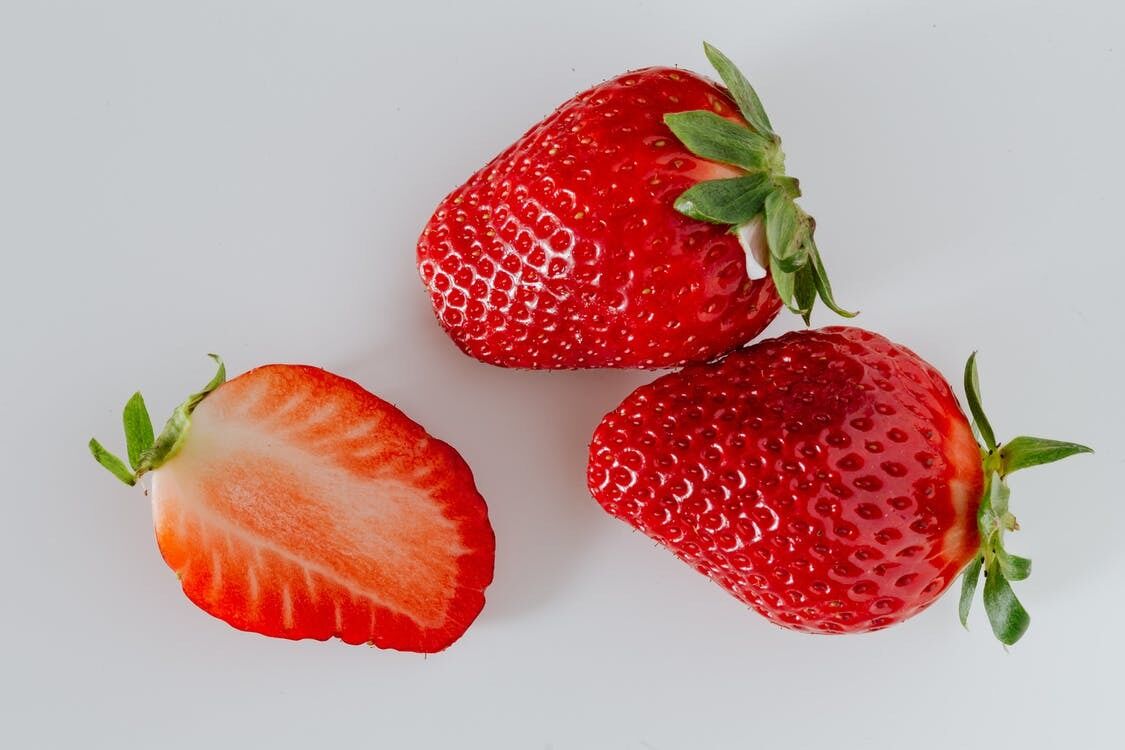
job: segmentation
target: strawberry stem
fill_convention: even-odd
[[[150,417],[141,394],[137,392],[128,401],[123,411],[123,421],[129,466],[120,458],[107,450],[95,439],[91,438],[88,446],[95,460],[120,480],[132,487],[143,474],[154,470],[172,458],[182,445],[190,426],[192,412],[204,398],[226,381],[226,370],[222,360],[217,354],[208,354],[219,365],[216,374],[200,391],[191,395],[173,411],[159,435],[155,437]]]
[[[745,172],[744,176],[704,181],[692,186],[677,198],[674,208],[693,219],[731,226],[735,236],[746,237],[754,224],[764,221],[769,252],[767,262],[774,285],[784,305],[808,322],[817,297],[837,315],[850,318],[857,314],[841,308],[834,299],[828,277],[813,238],[816,222],[794,202],[801,194],[797,181],[785,174],[785,159],[780,138],[774,131],[756,92],[738,68],[717,49],[705,42],[705,52],[737,106],[746,123],[737,122],[705,109],[666,114],[663,121],[688,150],[704,159],[731,165]],[[748,250],[747,269],[758,262]],[[756,272],[748,271],[749,278],[757,278]]]
[[[983,595],[984,606],[995,636],[1006,646],[1016,643],[1029,627],[1030,617],[1016,596],[1010,583],[1028,578],[1031,571],[1031,560],[1007,552],[1004,542],[1004,532],[1018,530],[1019,524],[1009,510],[1010,490],[1005,479],[1008,475],[1022,468],[1049,463],[1080,453],[1092,453],[1092,449],[1080,444],[1023,436],[1018,437],[999,445],[982,407],[975,351],[967,360],[964,376],[964,386],[974,428],[984,443],[981,452],[985,481],[977,517],[977,523],[981,541],[979,550],[963,571],[959,613],[962,624],[966,623],[982,569],[985,576]]]

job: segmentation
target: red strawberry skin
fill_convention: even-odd
[[[910,350],[858,328],[835,327],[792,333],[734,352],[718,363],[691,366],[637,389],[597,426],[590,448],[588,483],[594,498],[610,513],[649,535],[767,618],[785,627],[817,634],[874,631],[906,619],[928,606],[945,590],[978,550],[977,512],[982,488],[981,454],[968,423],[944,377]]]
[[[460,349],[484,362],[507,367],[550,369],[605,367],[664,367],[712,359],[757,336],[778,313],[781,303],[770,279],[748,280],[745,253],[726,227],[686,218],[673,208],[677,196],[697,181],[737,175],[737,169],[701,159],[686,150],[661,120],[666,113],[705,108],[743,123],[726,91],[696,74],[668,68],[648,68],[620,76],[573,97],[443,200],[421,234],[417,248],[418,267],[439,321]]]
[[[349,380],[310,366],[268,365],[248,372],[213,391],[195,409],[182,448],[153,473],[152,498],[156,537],[162,556],[179,577],[185,594],[202,609],[240,629],[288,639],[339,637],[348,643],[433,653],[455,642],[480,612],[493,571],[494,539],[484,504],[467,465],[450,446],[433,438],[400,411]]]

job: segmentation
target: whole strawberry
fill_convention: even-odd
[[[726,57],[708,45],[705,51],[727,86],[726,90],[689,71],[653,67],[624,74],[570,99],[443,200],[418,239],[417,262],[439,322],[463,351],[493,365],[528,368],[663,367],[712,359],[754,338],[774,318],[783,302],[807,318],[817,294],[838,313],[849,315],[836,306],[813,239],[813,221],[794,202],[800,193],[796,180],[786,176],[780,142],[750,84]]]
[[[840,633],[876,630],[906,619],[928,606],[965,570],[961,615],[964,622],[982,568],[987,572],[983,599],[996,636],[1012,644],[1025,632],[1029,619],[1008,584],[1027,576],[1031,563],[1004,550],[1003,532],[1017,527],[1008,509],[1007,473],[1090,450],[1075,444],[1020,436],[999,447],[979,405],[974,358],[966,366],[966,391],[984,447],[980,447],[945,378],[911,351],[863,329],[836,327],[788,334],[733,353],[718,363],[691,366],[637,389],[599,424],[590,447],[588,479],[592,494],[606,510],[667,546],[678,556],[778,625],[809,632]]]

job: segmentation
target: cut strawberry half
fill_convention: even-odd
[[[139,393],[126,406],[124,419],[131,469],[92,440],[90,446],[96,459],[129,485],[149,471],[156,538],[163,557],[180,578],[184,592],[198,607],[242,630],[291,639],[337,637],[351,644],[367,643],[405,651],[438,652],[458,639],[480,612],[493,573],[494,536],[470,470],[454,449],[429,435],[401,411],[347,379],[310,366],[267,364],[226,383],[221,361],[217,377],[178,408],[159,437],[155,437]]]

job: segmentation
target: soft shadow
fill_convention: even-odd
[[[471,466],[480,492],[486,500],[497,541],[496,577],[488,592],[484,618],[515,616],[538,607],[563,590],[582,563],[586,549],[606,517],[587,492],[585,477],[587,446],[597,422],[636,386],[657,376],[653,373],[604,370],[565,372],[515,371],[483,364],[459,352],[439,327],[420,292],[413,302],[402,306],[394,338],[355,360],[334,365],[338,371],[400,407],[432,434],[453,445]]]

